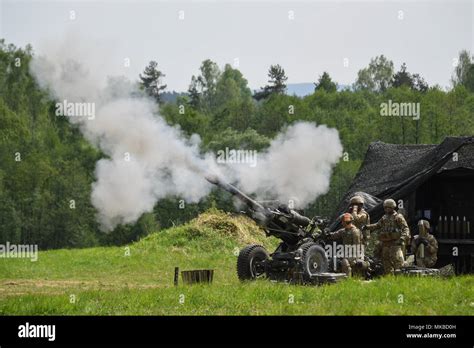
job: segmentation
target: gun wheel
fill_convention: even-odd
[[[315,243],[310,242],[302,245],[301,248],[303,251],[301,260],[303,264],[303,276],[305,281],[310,281],[313,276],[319,273],[327,272],[328,268],[328,259],[325,250],[319,245]]]
[[[237,264],[237,272],[239,280],[243,281],[248,280],[254,280],[261,277],[265,276],[265,268],[261,261],[269,260],[269,256],[265,248],[259,245],[249,245],[241,250],[238,257]]]

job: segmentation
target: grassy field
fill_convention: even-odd
[[[7,315],[250,315],[470,315],[474,315],[474,276],[453,277],[449,279],[435,278],[386,277],[369,282],[354,280],[347,280],[337,284],[317,287],[277,284],[264,280],[248,283],[240,283],[237,279],[235,270],[236,252],[242,246],[252,243],[260,243],[272,250],[277,240],[265,238],[255,225],[244,217],[236,217],[212,210],[188,224],[153,234],[138,242],[125,247],[110,247],[68,250],[57,250],[40,252],[37,262],[32,262],[28,259],[0,259],[0,315]],[[212,268],[216,270],[213,285],[173,286],[174,266],[184,269]]]

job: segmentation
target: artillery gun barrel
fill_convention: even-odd
[[[266,212],[266,208],[258,202],[254,200],[238,189],[234,186],[222,180],[216,176],[208,175],[204,178],[209,182],[221,188],[230,193],[242,201],[253,210],[257,212],[262,212],[262,213]]]
[[[264,228],[267,235],[273,235],[282,240],[289,245],[295,245],[313,231],[315,225],[312,220],[285,206],[280,206],[275,209],[269,208],[254,200],[237,188],[216,176],[209,175],[205,177],[207,181],[227,191],[247,205],[251,213],[249,217],[253,219],[257,224]],[[310,225],[312,226],[311,231],[304,230]]]

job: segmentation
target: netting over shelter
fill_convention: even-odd
[[[347,210],[350,198],[357,193],[363,193],[373,203],[366,204],[366,208],[371,215],[372,221],[376,221],[383,213],[382,200],[392,198],[396,200],[404,199],[412,193],[421,185],[433,176],[444,171],[462,168],[474,171],[474,137],[448,137],[438,145],[412,145],[388,144],[381,142],[375,142],[370,144],[363,162],[351,185],[334,213],[330,228],[334,229],[339,225],[335,218]]]

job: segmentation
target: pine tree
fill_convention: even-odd
[[[314,83],[315,87],[315,91],[322,90],[324,90],[329,93],[335,92],[337,90],[337,86],[335,82],[333,82],[330,76],[327,72],[323,72],[323,73],[319,78],[317,83]]]
[[[155,99],[157,103],[161,103],[161,93],[166,89],[167,85],[162,85],[161,80],[166,76],[162,72],[157,69],[158,63],[155,61],[150,61],[149,65],[145,68],[144,73],[139,75],[141,81],[140,85],[146,92],[149,96]]]
[[[268,74],[269,79],[268,82],[269,84],[265,86],[262,90],[254,94],[254,98],[257,100],[265,99],[269,97],[270,95],[275,94],[285,94],[286,90],[286,82],[288,78],[285,73],[284,69],[280,65],[271,65]]]

